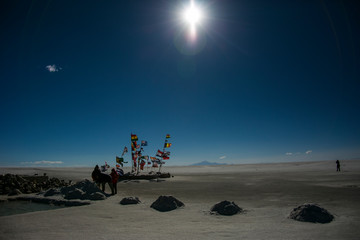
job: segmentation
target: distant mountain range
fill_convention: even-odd
[[[203,162],[196,163],[189,166],[198,166],[213,165],[226,165],[226,163],[220,163],[205,161],[201,161]]]

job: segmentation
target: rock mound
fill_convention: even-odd
[[[211,208],[211,212],[213,212],[217,213],[221,215],[225,215],[230,216],[239,213],[243,211],[240,207],[233,202],[231,202],[226,200],[221,202],[220,202],[216,204]]]
[[[13,196],[22,194],[22,192],[18,189],[14,189],[10,190],[10,192],[8,194],[8,196]]]
[[[160,196],[150,207],[162,212],[165,212],[177,209],[177,208],[185,206],[184,205],[184,203],[183,203],[172,196]]]
[[[105,200],[106,198],[106,197],[103,193],[99,192],[95,192],[95,193],[90,194],[89,200]]]
[[[43,176],[33,175],[35,176],[20,175],[6,174],[4,175],[0,175],[0,195],[2,195],[17,192],[16,189],[25,194],[33,193],[37,193],[51,188],[57,188],[70,185],[70,182],[66,182],[57,178],[49,178],[45,173]]]
[[[75,199],[86,199],[84,198],[85,192],[80,189],[77,189],[77,188],[73,190],[68,192],[69,193],[65,194],[64,198],[68,200]]]
[[[299,221],[307,222],[320,223],[327,223],[331,222],[334,218],[335,217],[326,210],[326,209],[322,208],[315,204],[304,204],[302,205],[301,205],[296,208],[294,208],[289,217],[292,219]]]
[[[138,197],[125,197],[127,198],[123,198],[120,202],[120,204],[124,205],[135,204],[139,204],[141,202]]]
[[[44,197],[52,196],[61,194],[60,190],[59,189],[55,189],[53,188],[48,190],[44,193]]]
[[[109,195],[100,190],[96,184],[86,179],[84,180],[79,182],[73,185],[68,187],[64,187],[60,189],[61,194],[63,194],[65,199],[71,199],[92,200],[102,200],[109,196]]]

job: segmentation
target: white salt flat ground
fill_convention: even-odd
[[[358,239],[360,234],[360,161],[342,161],[342,173],[335,172],[335,161],[267,164],[185,167],[167,167],[163,170],[172,173],[175,177],[158,182],[142,181],[122,182],[118,184],[118,194],[103,201],[95,202],[91,205],[0,217],[0,239],[196,239],[354,239]],[[316,203],[325,208],[335,216],[335,220],[328,224],[302,223],[287,218],[294,207],[307,202]],[[0,173],[30,174],[46,172],[49,176],[75,180],[90,179],[92,168],[13,169],[2,168]],[[184,203],[186,207],[174,211],[163,213],[150,208],[151,203],[161,195],[172,195]],[[233,201],[247,212],[233,216],[218,216],[209,214],[210,208],[216,203],[223,200]],[[137,196],[143,202],[139,205],[123,206],[118,203],[125,196]]]

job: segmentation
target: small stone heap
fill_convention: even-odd
[[[155,209],[161,212],[164,212],[171,211],[184,206],[184,203],[183,203],[172,196],[160,196],[150,207]]]
[[[327,223],[331,222],[334,218],[335,217],[326,210],[326,209],[322,208],[316,204],[304,204],[302,205],[301,205],[296,208],[294,208],[289,217],[292,219],[299,221],[307,222],[320,223]]]
[[[211,212],[213,213],[217,213],[217,214],[229,216],[239,213],[243,211],[240,207],[233,202],[231,202],[226,200],[216,204],[211,208]]]
[[[120,201],[121,206],[122,205],[126,205],[135,204],[139,204],[141,202],[138,197],[126,197],[124,198]]]
[[[100,190],[96,184],[86,179],[75,184],[70,186],[64,187],[57,189],[50,189],[44,193],[44,197],[52,196],[57,195],[61,195],[65,198],[63,199],[71,200],[75,199],[86,200],[102,200],[106,199],[109,195]]]
[[[60,187],[69,186],[72,182],[66,182],[57,178],[50,178],[44,174],[44,176],[25,176],[9,174],[0,175],[0,195],[6,195],[12,196],[12,195],[36,193],[52,188],[56,188]]]

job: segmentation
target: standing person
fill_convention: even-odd
[[[339,160],[336,160],[337,170],[338,171],[340,172],[340,164]]]
[[[96,165],[92,173],[92,178],[94,182],[98,185],[99,188],[100,185],[99,180],[99,176],[101,173],[101,172],[98,165]]]
[[[115,170],[114,168],[113,168],[110,175],[111,175],[112,178],[113,190],[112,194],[117,194],[117,184],[119,176]]]
[[[101,185],[101,189],[104,193],[105,191],[105,184],[108,183],[112,193],[113,195],[113,188],[112,179],[110,175],[106,174],[101,172],[99,167],[100,166],[96,165],[92,173],[92,178],[93,180],[100,189],[100,183]]]

